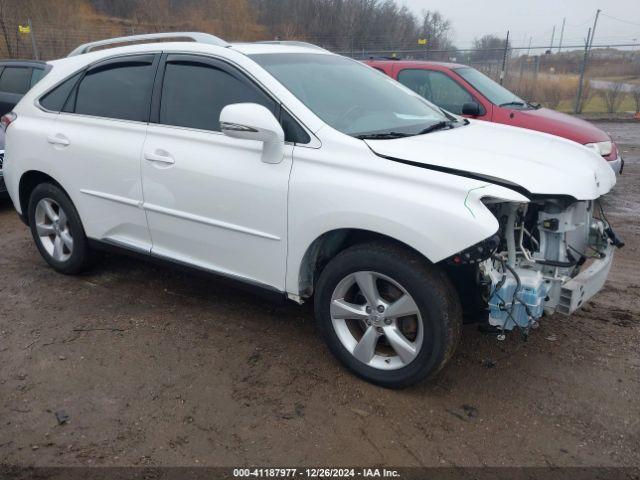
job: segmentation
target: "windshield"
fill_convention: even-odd
[[[322,120],[334,128],[349,135],[362,137],[370,134],[400,136],[419,134],[432,125],[450,120],[441,110],[427,102],[418,95],[381,73],[356,61],[338,55],[316,54],[273,54],[251,54],[252,59],[262,66]]]
[[[527,107],[528,103],[523,100],[479,71],[469,67],[465,67],[453,70],[476,89],[492,103],[499,106],[503,106],[518,107],[518,106]]]

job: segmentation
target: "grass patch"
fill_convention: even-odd
[[[582,113],[606,113],[606,106],[602,98],[596,94],[591,96],[584,106]],[[616,113],[631,112],[635,112],[635,103],[633,99],[630,95],[626,95],[620,105]],[[568,100],[568,99],[560,102],[557,110],[564,112],[571,113],[573,112],[575,104],[575,99]]]

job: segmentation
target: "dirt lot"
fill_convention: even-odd
[[[640,218],[640,124],[605,124],[622,146],[627,160],[627,170],[607,202],[610,219],[628,244],[617,256],[609,282],[599,296],[574,317],[549,317],[525,344],[517,334],[502,342],[480,334],[473,325],[466,326],[463,341],[450,366],[433,382],[403,391],[383,390],[356,379],[335,362],[314,332],[311,307],[277,306],[221,283],[122,257],[111,256],[88,275],[70,278],[53,273],[39,256],[26,229],[6,202],[0,211],[0,463],[40,465],[364,465],[426,466],[509,465],[557,465],[640,466]],[[67,424],[57,425],[56,411],[70,415]]]

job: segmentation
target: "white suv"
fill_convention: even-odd
[[[3,120],[7,133],[5,179],[13,204],[31,230],[40,254],[57,271],[73,275],[88,266],[96,249],[114,247],[229,277],[301,303],[313,297],[319,329],[334,354],[355,373],[368,380],[391,388],[408,385],[436,373],[453,354],[461,332],[463,313],[480,312],[499,335],[516,327],[527,333],[544,313],[572,313],[603,286],[611,265],[613,246],[620,244],[596,201],[616,183],[612,170],[596,152],[568,140],[523,129],[467,120],[443,111],[375,69],[317,47],[293,42],[230,44],[207,34],[183,33],[130,37],[84,45],[62,60],[51,62],[51,71]],[[147,43],[88,51],[120,42],[190,37],[193,41]]]

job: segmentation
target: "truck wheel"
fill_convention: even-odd
[[[333,258],[322,271],[316,287],[315,312],[318,327],[330,350],[346,367],[365,380],[388,388],[399,388],[408,386],[432,376],[442,368],[453,354],[461,335],[462,311],[457,293],[446,275],[416,252],[392,244],[380,243],[368,243],[350,247]]]
[[[71,201],[63,191],[55,185],[48,183],[38,184],[29,197],[28,214],[30,229],[38,250],[47,263],[57,271],[66,274],[78,274],[91,264],[93,257],[79,216]]]

